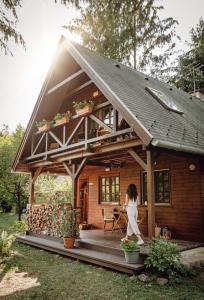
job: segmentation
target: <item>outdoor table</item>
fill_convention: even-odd
[[[117,230],[115,229],[119,229],[121,232],[121,234],[123,230],[127,230],[126,229],[128,222],[127,212],[124,210],[119,210],[121,211],[116,211],[114,212],[115,220],[116,220],[113,227],[112,231]],[[126,225],[121,228],[120,223],[120,221],[121,221],[123,220],[125,224]]]

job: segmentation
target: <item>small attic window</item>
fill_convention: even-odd
[[[167,109],[180,114],[183,114],[183,111],[179,109],[172,99],[171,99],[163,93],[161,91],[153,89],[154,88],[146,87],[146,89],[157,101]]]

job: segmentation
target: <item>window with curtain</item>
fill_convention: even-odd
[[[100,177],[100,203],[119,203],[120,189],[120,183],[119,176],[111,176],[109,177]]]
[[[155,203],[165,204],[169,204],[170,202],[170,174],[169,170],[156,170],[155,172],[154,170],[155,186]],[[147,203],[147,173],[143,171],[141,180],[142,184],[142,199],[141,203],[142,205],[146,205]]]

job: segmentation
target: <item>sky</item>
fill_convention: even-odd
[[[20,46],[10,45],[14,56],[6,55],[0,52],[0,130],[3,124],[9,125],[10,130],[14,130],[17,124],[20,123],[25,127],[28,122],[38,96],[60,37],[63,34],[72,39],[77,39],[61,28],[77,15],[75,8],[69,7],[69,8],[59,4],[55,4],[53,0],[24,0],[22,7],[18,10],[19,22],[17,28],[22,34],[26,42],[26,51]],[[191,28],[196,26],[200,17],[204,15],[204,0],[164,0],[158,2],[162,4],[165,8],[161,14],[162,17],[172,17],[178,21],[177,32],[182,39],[176,49],[183,50],[187,49],[185,41],[189,41],[189,32]]]

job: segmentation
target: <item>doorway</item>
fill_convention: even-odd
[[[88,223],[88,179],[86,178],[84,179],[80,179],[80,183],[79,198],[80,216],[80,222],[83,223]]]

